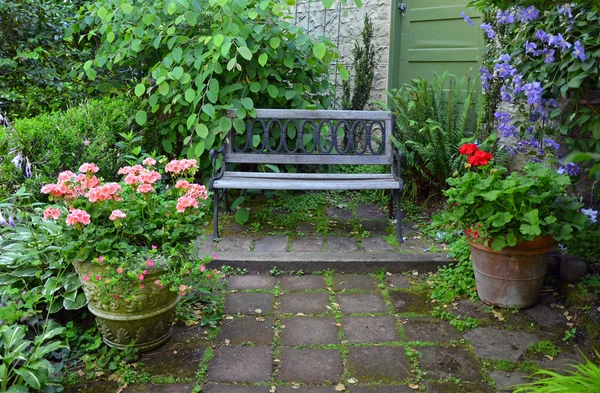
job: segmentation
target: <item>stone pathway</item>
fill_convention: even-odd
[[[488,393],[503,391],[504,387],[525,382],[532,367],[564,369],[582,357],[564,351],[556,360],[541,356],[536,360],[527,354],[533,344],[556,337],[562,330],[566,321],[558,311],[544,305],[519,313],[504,312],[506,320],[500,323],[486,305],[469,301],[458,302],[443,310],[464,319],[471,315],[481,326],[463,333],[437,315],[428,299],[424,277],[408,275],[329,275],[286,276],[244,275],[230,277],[224,308],[225,317],[219,329],[209,330],[197,326],[187,327],[176,326],[172,339],[160,348],[142,356],[142,361],[152,383],[128,387],[125,392],[287,393],[327,393],[339,391],[354,393],[405,393],[417,391],[431,393],[469,392]],[[68,392],[115,392],[115,382],[89,384]]]

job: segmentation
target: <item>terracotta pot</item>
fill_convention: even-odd
[[[97,325],[105,343],[111,347],[124,348],[135,341],[134,346],[141,352],[152,350],[168,340],[172,331],[172,326],[175,316],[178,293],[170,291],[167,287],[159,288],[154,282],[164,273],[158,272],[147,275],[144,284],[145,288],[138,293],[133,300],[129,301],[120,298],[108,300],[102,298],[93,279],[97,274],[102,275],[105,271],[106,267],[96,264],[84,264],[76,263],[76,269],[82,282],[84,291],[88,300],[88,308],[96,318]],[[88,274],[92,277],[86,282],[81,278]]]
[[[557,246],[557,242],[550,236],[536,238],[532,241],[523,242],[513,247],[507,247],[499,251],[494,251],[489,247],[478,244],[470,243],[471,249],[471,257],[474,269],[478,295],[484,303],[504,308],[526,308],[535,304],[542,285],[551,253]]]

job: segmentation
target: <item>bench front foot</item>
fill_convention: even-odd
[[[224,191],[217,189],[214,194],[213,209],[214,209],[213,220],[213,241],[215,241],[220,238],[218,228],[218,208],[221,197],[218,195]]]

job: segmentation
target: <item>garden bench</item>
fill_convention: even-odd
[[[309,110],[272,109],[256,109],[256,118],[244,118],[245,131],[239,132],[233,126],[221,147],[210,151],[210,156],[213,161],[213,174],[208,187],[214,193],[214,239],[219,238],[218,225],[218,204],[223,199],[228,210],[227,189],[292,190],[390,190],[389,217],[393,218],[393,202],[397,200],[397,240],[402,241],[400,194],[403,189],[403,181],[400,175],[401,152],[394,148],[391,139],[394,123],[392,113],[377,111]],[[336,173],[285,173],[256,171],[256,164],[269,164],[276,165],[293,164],[301,166],[327,164],[332,165],[348,164],[357,165],[390,165],[391,173],[364,173],[358,174]],[[227,116],[235,120],[235,110],[228,110]],[[232,165],[227,164],[237,164],[236,170],[231,170]],[[220,168],[218,158],[222,157]]]

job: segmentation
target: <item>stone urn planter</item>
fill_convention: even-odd
[[[124,299],[119,297],[107,300],[105,296],[101,296],[97,284],[96,276],[102,276],[107,267],[98,264],[76,263],[76,269],[83,285],[83,289],[88,300],[88,309],[95,316],[98,328],[102,335],[104,342],[111,347],[124,348],[134,342],[134,347],[141,352],[152,350],[168,340],[172,332],[172,326],[176,312],[176,306],[179,296],[176,292],[170,291],[168,287],[159,287],[154,282],[164,273],[158,272],[147,275],[144,281],[144,288],[136,292],[133,299]],[[87,281],[82,278],[89,276]]]
[[[513,247],[506,247],[499,251],[494,251],[489,247],[470,242],[471,252],[471,257],[474,269],[478,296],[484,303],[504,308],[526,308],[533,305],[537,300],[547,268],[551,253],[557,246],[557,242],[549,235],[520,243]]]

